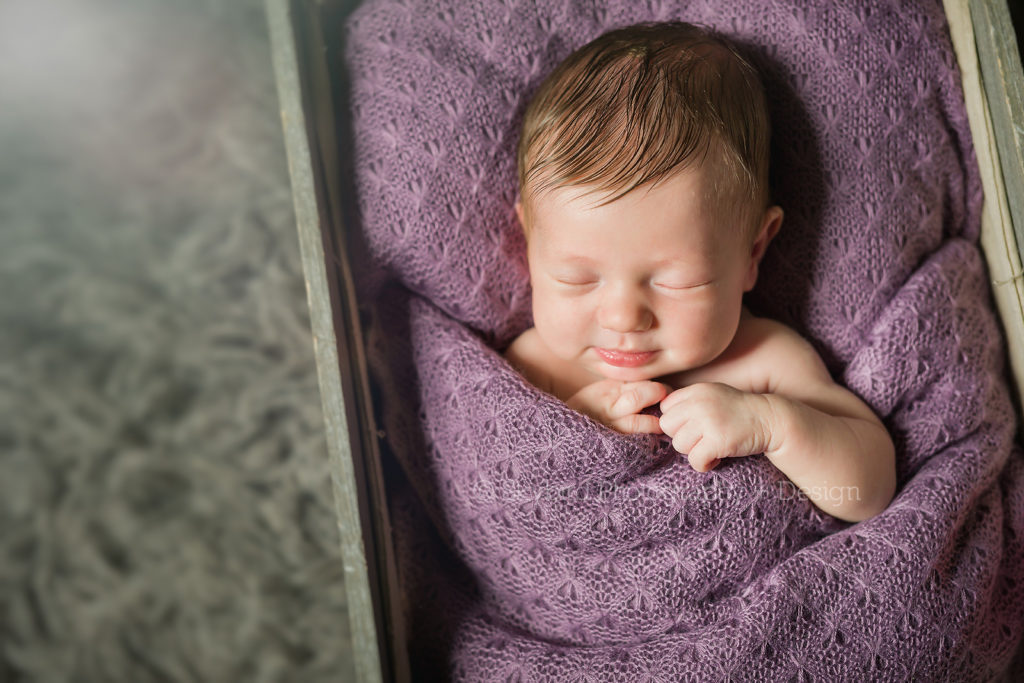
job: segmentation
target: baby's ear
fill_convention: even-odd
[[[771,206],[764,213],[753,243],[751,249],[748,271],[744,285],[744,291],[750,291],[753,287],[757,280],[759,264],[765,253],[770,242],[777,234],[781,226],[783,218],[783,210],[778,206]]]
[[[516,214],[518,218],[519,224],[528,243],[529,242],[530,232],[528,226],[524,207],[521,200],[517,200],[514,206]]]

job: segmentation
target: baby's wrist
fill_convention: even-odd
[[[792,401],[776,394],[767,393],[754,395],[760,399],[761,408],[759,412],[763,433],[764,454],[771,459],[782,455],[787,449],[787,442],[794,429],[794,424],[797,420],[796,407]]]

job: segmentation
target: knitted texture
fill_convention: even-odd
[[[515,0],[382,0],[363,4],[347,25],[356,180],[365,253],[358,260],[357,279],[369,323],[367,345],[387,444],[405,475],[391,485],[392,515],[414,673],[463,680],[989,680],[1003,673],[1021,637],[1024,596],[1024,462],[1014,440],[1016,420],[1005,383],[1000,331],[990,305],[984,262],[976,246],[982,196],[956,66],[940,4],[884,0],[843,3],[778,0],[527,2]],[[896,443],[899,492],[887,511],[858,524],[841,523],[816,509],[762,456],[727,460],[709,473],[694,472],[663,437],[617,434],[526,383],[496,351],[529,325],[529,288],[522,235],[514,219],[514,148],[524,105],[545,74],[574,48],[618,25],[677,18],[718,27],[748,47],[765,76],[773,122],[773,193],[787,213],[783,231],[770,248],[748,305],[797,329],[815,344],[835,377],[863,398],[884,420]]]

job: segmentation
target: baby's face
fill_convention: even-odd
[[[703,173],[683,170],[652,188],[642,187],[609,204],[598,206],[600,194],[585,195],[586,188],[565,187],[544,194],[532,201],[528,248],[534,321],[539,338],[560,361],[581,366],[599,377],[630,381],[655,378],[703,366],[719,356],[730,344],[739,324],[743,293],[754,285],[760,254],[752,255],[751,241],[738,226],[724,224],[703,198]]]

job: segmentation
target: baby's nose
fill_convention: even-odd
[[[600,309],[598,315],[598,323],[605,329],[620,333],[644,331],[650,328],[653,317],[650,310],[642,299],[620,294],[607,296]]]

